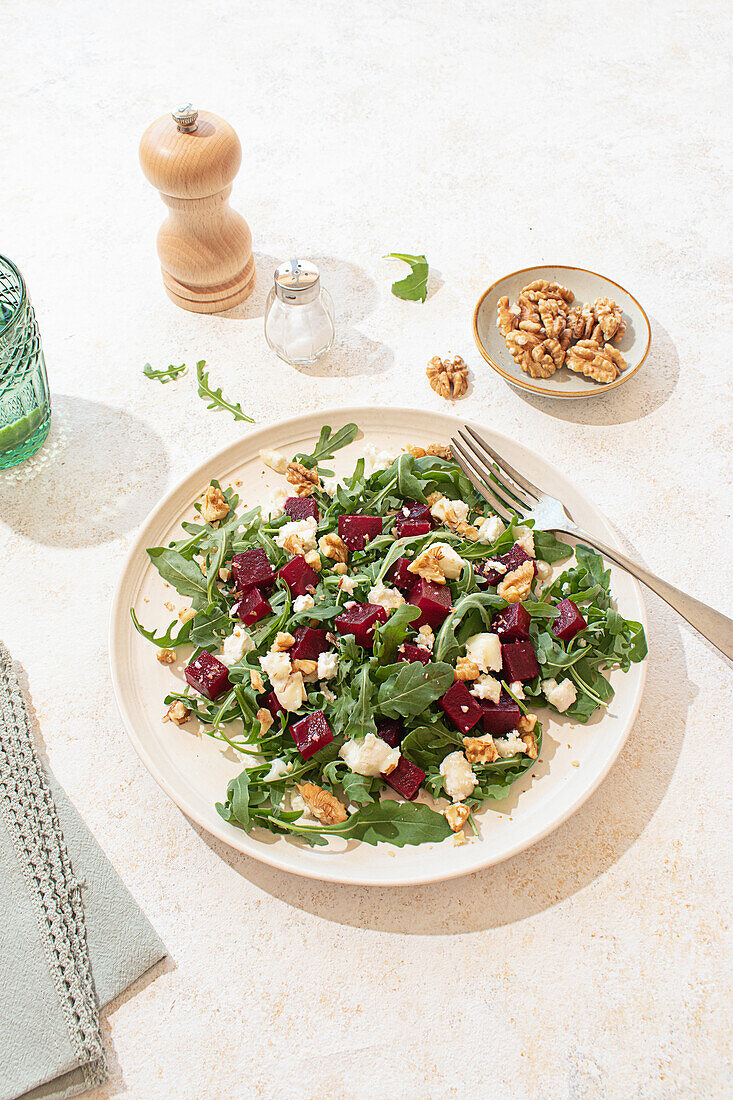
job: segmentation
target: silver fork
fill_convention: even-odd
[[[511,510],[524,520],[535,520],[535,529],[565,534],[594,548],[605,557],[631,574],[657,594],[726,656],[733,661],[733,620],[705,604],[689,596],[576,525],[569,511],[562,502],[546,493],[508,463],[472,427],[466,426],[451,443],[455,459],[478,491],[504,520],[509,520]]]

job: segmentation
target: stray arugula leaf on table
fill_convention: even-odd
[[[411,267],[411,274],[393,283],[391,289],[393,295],[403,300],[426,302],[427,294],[427,287],[429,271],[429,265],[424,255],[416,255],[392,253],[384,257],[403,261]]]
[[[229,401],[223,396],[221,388],[213,388],[209,381],[209,373],[205,371],[206,361],[198,361],[196,368],[198,387],[198,395],[204,400],[208,401],[207,409],[221,408],[231,413],[236,421],[243,421],[254,423],[253,419],[245,414],[240,405]]]
[[[186,371],[186,365],[182,364],[177,366],[172,364],[165,368],[157,370],[153,369],[150,363],[146,363],[143,368],[142,372],[147,378],[158,381],[164,384],[176,379]]]

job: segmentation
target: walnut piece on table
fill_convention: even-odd
[[[286,473],[286,480],[293,486],[298,497],[306,497],[312,495],[319,487],[319,477],[317,471],[308,469],[300,463],[291,462],[287,464]]]
[[[625,369],[626,363],[620,352],[609,344],[602,346],[592,340],[583,340],[569,348],[566,357],[566,365],[576,373],[580,373],[600,383],[607,384],[614,381],[619,374]]]
[[[623,337],[626,327],[623,317],[623,311],[613,300],[607,297],[598,297],[593,304],[593,311],[596,317],[605,341],[619,340]]]
[[[447,400],[455,399],[464,395],[468,388],[468,369],[463,359],[459,356],[455,356],[453,360],[441,360],[439,356],[435,356],[429,361],[426,372],[431,387],[434,391]]]
[[[306,782],[296,785],[301,796],[312,813],[324,825],[330,825],[344,822],[348,819],[348,814],[344,805],[337,797],[319,786],[310,782]]]

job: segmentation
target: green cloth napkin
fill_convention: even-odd
[[[0,1100],[13,1100],[20,1096],[60,1100],[102,1083],[107,1076],[98,1009],[120,993],[166,954],[165,948],[52,775],[45,773],[35,752],[24,698],[10,654],[0,641]]]

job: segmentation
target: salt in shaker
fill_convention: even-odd
[[[311,261],[293,259],[280,264],[274,273],[274,286],[268,294],[265,315],[265,334],[267,342],[280,358],[292,365],[307,365],[313,363],[331,348],[334,338],[333,304],[330,295],[320,284],[319,269]]]

